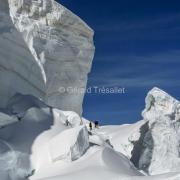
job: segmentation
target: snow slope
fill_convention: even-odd
[[[52,138],[49,143],[49,151],[51,158],[52,161],[55,162],[59,160],[62,160],[73,161],[80,158],[85,152],[88,149],[89,145],[88,132],[85,126],[81,126],[73,128],[67,130]],[[66,141],[63,140],[66,139]]]
[[[0,91],[0,107],[5,107],[10,97],[11,97],[18,92],[25,94],[31,94],[42,99],[48,104],[54,107],[60,108],[64,110],[72,110],[80,114],[82,111],[82,103],[84,94],[72,90],[76,88],[85,89],[87,81],[87,74],[90,72],[92,60],[94,55],[93,30],[86,25],[82,20],[64,7],[53,0],[0,0],[0,82],[1,86]]]
[[[56,164],[54,164],[53,168],[49,168],[44,170],[42,174],[38,174],[29,179],[46,179],[50,180],[59,179],[67,180],[74,179],[76,180],[81,179],[89,179],[87,180],[93,179],[98,180],[103,179],[107,180],[110,179],[114,179],[120,177],[127,177],[127,173],[130,177],[130,175],[141,175],[125,157],[111,149],[106,147],[102,147],[94,146],[96,147],[91,147],[83,157],[77,161],[76,161],[71,164],[62,165],[62,163]]]
[[[140,136],[140,133],[138,133],[140,128],[144,123],[144,121],[138,121],[137,123],[133,124],[116,125],[112,126],[113,125],[103,126],[98,130],[98,133],[104,134],[109,137],[110,141],[113,146],[115,150],[122,153],[129,158],[131,158],[131,151],[133,150],[134,146],[131,142],[131,139],[136,140],[134,139],[138,140]]]
[[[131,161],[133,156],[133,152],[144,150],[139,142],[141,138],[141,133],[140,129],[151,120],[144,120],[131,125],[113,126],[105,126],[88,132],[86,126],[88,121],[80,117],[75,112],[65,111],[50,107],[33,96],[19,94],[11,99],[6,109],[1,111],[9,117],[17,117],[17,122],[12,118],[11,123],[4,119],[3,124],[0,129],[0,174],[1,180],[27,180],[25,179],[34,180],[80,180],[84,179],[89,180],[137,180],[180,180],[180,172],[173,172],[173,170],[163,174],[152,176],[147,176],[138,166],[138,170]],[[158,99],[167,99],[171,104],[172,102],[179,103],[159,89],[154,89],[148,94],[147,98],[158,91]],[[170,164],[167,165],[173,167],[172,157],[166,152],[168,159],[164,160]],[[165,141],[166,144],[158,146],[166,149],[170,143],[174,145],[173,141]],[[162,155],[158,152],[154,152],[157,158]],[[159,172],[163,170],[160,165],[156,170]],[[144,158],[146,154],[140,153],[140,158]],[[164,109],[159,107],[157,113],[161,108],[161,116]],[[149,143],[145,137],[142,142]],[[156,161],[150,162],[151,167]],[[148,134],[149,129],[144,132]],[[173,161],[178,160],[178,158],[174,158]],[[166,113],[171,111],[164,111]],[[165,172],[167,166],[165,166]]]

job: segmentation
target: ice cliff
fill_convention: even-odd
[[[51,106],[60,108],[64,110],[72,110],[80,114],[82,111],[82,103],[84,94],[80,93],[67,91],[67,87],[76,88],[85,88],[87,81],[87,74],[90,72],[92,60],[94,55],[93,32],[82,20],[64,7],[53,0],[0,0],[0,82],[1,86],[0,91],[0,106],[2,107],[6,106],[9,99],[11,97],[18,92],[25,94],[31,94],[42,99]]]
[[[143,118],[143,125],[139,126],[139,129],[135,130],[129,138],[129,140],[134,146],[132,151],[132,155],[131,159],[138,168],[152,175],[157,174],[175,171],[180,171],[180,102],[175,99],[169,95],[165,92],[157,88],[153,88],[148,94],[146,98],[146,107],[142,114]]]

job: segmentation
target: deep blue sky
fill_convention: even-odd
[[[112,95],[87,94],[84,101],[84,116],[91,120],[99,120],[103,124],[114,124],[131,123],[141,119],[141,112],[144,107],[144,100],[148,91],[155,86],[163,89],[180,100],[180,13],[180,0],[153,0],[149,1],[131,0],[113,0],[109,1],[103,0],[59,0],[60,3],[65,6],[83,19],[88,25],[94,29],[95,33],[95,41],[96,51],[92,71],[89,76],[88,86],[121,86],[126,88],[126,94]]]

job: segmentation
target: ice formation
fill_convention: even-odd
[[[88,132],[86,127],[80,126],[78,127],[77,127],[63,131],[62,133],[52,138],[52,139],[49,143],[49,150],[51,158],[52,161],[54,162],[60,160],[73,161],[81,157],[89,147],[89,137]],[[66,139],[66,141],[63,140]]]
[[[80,114],[82,111],[82,103],[84,94],[73,90],[73,88],[85,88],[87,81],[87,75],[91,69],[91,65],[94,54],[93,34],[93,30],[86,25],[82,20],[64,7],[53,0],[0,0],[0,81],[1,85],[0,92],[0,106],[2,107],[6,106],[9,99],[11,97],[18,92],[25,94],[31,94],[42,99],[51,106],[60,108],[64,110],[72,110]]]
[[[148,94],[146,100],[146,107],[142,114],[143,120],[131,125],[113,126],[105,126],[98,129],[88,130],[87,126],[89,121],[79,116],[82,111],[82,103],[84,94],[77,91],[77,88],[82,89],[86,87],[87,79],[87,75],[91,69],[91,65],[94,53],[93,32],[81,19],[53,0],[0,0],[0,101],[0,180],[23,180],[27,179],[34,180],[79,180],[83,179],[90,180],[112,180],[116,179],[127,180],[180,180],[180,173],[171,173],[175,171],[180,171],[180,103],[172,97],[163,91],[157,88],[152,89]],[[147,176],[148,175],[166,173],[161,175]]]
[[[0,115],[1,122],[0,127],[0,171],[4,171],[4,177],[11,177],[16,180],[23,179],[28,176],[32,174],[35,169],[37,171],[42,169],[46,166],[49,166],[58,161],[74,161],[80,158],[86,151],[89,147],[89,137],[87,127],[82,123],[81,119],[77,113],[69,111],[63,111],[50,107],[46,105],[41,101],[34,97],[29,95],[22,95],[18,94],[13,97],[10,102],[6,109],[10,114],[2,113]],[[68,120],[69,125],[65,124]],[[5,178],[2,180],[10,180]]]
[[[162,90],[158,88],[153,88],[148,94],[146,98],[146,106],[143,112],[142,111],[143,120],[131,125],[113,126],[105,127],[104,131],[112,135],[111,142],[115,149],[120,152],[127,156],[134,164],[139,170],[142,170],[148,174],[151,175],[180,171],[180,133],[180,102],[175,99],[171,96]]]
[[[180,144],[180,102],[175,99],[163,91],[157,88],[153,88],[148,94],[146,98],[146,107],[142,114],[144,119],[145,123],[141,128],[141,132],[140,141],[137,142],[142,145],[141,147],[138,166],[139,168],[144,170],[150,174],[157,174],[169,172],[180,171],[180,148],[179,150]],[[136,149],[136,143],[135,146]]]
[[[92,179],[97,180],[102,179],[109,180],[113,179],[140,180],[165,180],[178,180],[180,177],[179,173],[171,173],[173,171],[178,171],[178,158],[177,149],[178,141],[177,132],[173,130],[177,125],[179,117],[178,112],[179,102],[174,99],[162,91],[156,88],[149,93],[146,100],[147,104],[143,114],[146,119],[135,124],[118,126],[105,126],[91,131],[86,127],[88,121],[80,117],[77,113],[69,111],[64,111],[50,107],[38,99],[30,95],[22,95],[18,94],[11,98],[6,108],[1,110],[2,116],[0,130],[0,175],[2,180],[23,180],[27,179],[34,180],[58,180],[85,179],[90,180]],[[170,173],[157,176],[146,176],[135,167],[132,162],[140,169],[145,171],[150,174],[157,174],[165,172]],[[151,144],[153,139],[157,144]],[[175,112],[174,116],[172,116],[172,112]],[[152,162],[150,158],[155,158]],[[171,123],[172,120],[173,125],[169,126]],[[149,136],[150,132],[153,135]],[[137,160],[136,163],[132,160]]]

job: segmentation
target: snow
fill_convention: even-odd
[[[122,153],[128,157],[134,164],[138,169],[142,170],[151,175],[180,171],[180,158],[179,160],[180,153],[179,149],[180,143],[180,136],[179,121],[180,115],[179,111],[180,107],[180,103],[174,98],[162,90],[157,88],[153,88],[148,94],[146,98],[146,107],[142,113],[143,117],[143,120],[131,125],[114,126],[110,126],[102,127],[103,128],[99,131],[103,131],[109,134],[111,143],[113,145],[114,149]]]
[[[14,116],[11,116],[2,112],[0,112],[0,127],[3,127],[18,121],[18,118]]]
[[[115,180],[113,179],[122,180],[131,180],[135,179],[140,180],[149,180],[147,179],[156,180],[177,180],[180,176],[178,173],[172,173],[155,176],[144,176],[135,168],[134,167],[126,157],[121,154],[116,152],[112,149],[107,147],[100,147],[95,146],[90,148],[82,158],[70,164],[54,164],[50,169],[49,167],[39,174],[36,174],[29,179],[34,180],[39,180],[37,179],[49,180],[60,180],[58,179],[67,180],[78,180],[83,179],[92,180],[90,179],[97,180],[103,179],[106,180]]]
[[[64,116],[64,118],[61,118],[61,122],[64,124],[66,124],[66,120],[67,120],[71,127],[75,127],[81,125],[83,122],[81,117],[80,119],[80,116],[76,113],[72,111],[63,111],[56,109],[53,110],[56,111],[58,117],[59,116]]]
[[[81,88],[85,90],[87,81],[87,75],[91,69],[92,60],[94,55],[93,30],[77,16],[64,7],[53,0],[1,0],[0,15],[0,82],[1,86],[0,93],[0,107],[5,107],[10,97],[14,96],[18,92],[22,94],[30,94],[40,98],[49,105],[64,110],[71,110],[81,114],[82,112],[82,104],[84,93],[74,92],[67,89]],[[12,53],[8,53],[10,49]]]
[[[154,176],[147,176],[141,169],[137,169],[133,163],[133,153],[140,152],[140,158],[144,159],[144,155],[141,150],[143,149],[139,141],[142,137],[142,130],[151,120],[144,120],[140,121],[135,124],[118,126],[106,126],[98,128],[88,132],[87,125],[89,121],[80,117],[77,113],[70,111],[64,111],[50,107],[38,99],[30,95],[23,95],[17,94],[9,102],[8,109],[2,111],[4,117],[17,118],[18,120],[6,125],[0,129],[0,174],[2,180],[25,180],[27,176],[31,180],[69,180],[92,179],[97,180],[101,179],[108,180],[132,180],[136,179],[141,180],[160,180],[164,179],[171,180],[178,180],[180,177],[180,173],[172,173],[173,170],[163,174]],[[169,163],[163,170],[166,171],[166,167],[173,167],[175,162],[178,158],[171,154],[166,153],[168,158],[164,160]],[[178,107],[178,102],[170,96],[159,91],[158,99],[161,99],[164,94],[163,102],[165,97],[170,103],[174,102]],[[166,149],[171,144],[173,150],[176,140],[172,132],[173,138],[171,142],[166,141],[164,145],[159,144],[159,147]],[[165,157],[161,154],[154,152],[157,158],[161,161],[160,157]],[[162,171],[162,166],[156,167],[158,172]],[[161,108],[161,116],[164,108],[158,107],[157,113]],[[141,142],[152,142],[145,138]],[[149,95],[154,95],[154,90],[148,94],[147,99]],[[169,105],[171,109],[176,109],[176,106]],[[156,161],[150,162],[150,168],[155,163]],[[147,107],[144,112],[146,114]],[[142,149],[135,149],[138,147]],[[145,131],[145,134],[149,132]],[[158,105],[162,103],[157,103]],[[154,133],[153,135],[158,135]]]
[[[2,128],[0,130],[0,138],[2,142],[0,145],[2,144],[1,149],[5,146],[6,148],[1,155],[0,164],[1,165],[5,164],[2,162],[6,161],[5,166],[1,166],[1,170],[8,171],[3,175],[8,177],[12,175],[15,180],[18,180],[30,175],[31,175],[34,170],[39,171],[45,167],[47,167],[55,162],[62,160],[60,157],[64,155],[64,159],[68,159],[74,161],[78,159],[85,153],[89,146],[89,137],[87,129],[84,125],[81,125],[82,120],[77,113],[69,111],[64,111],[53,108],[45,104],[40,100],[36,98],[31,95],[22,95],[18,94],[13,97],[9,102],[7,107],[7,111],[10,114],[2,113],[1,117],[3,124]],[[12,159],[11,163],[8,163],[7,159]],[[69,121],[69,125],[67,127],[66,121]],[[12,121],[15,119],[17,121]],[[13,156],[15,158],[10,158]]]
[[[111,149],[107,147],[101,148],[103,147],[95,146],[88,149],[88,150],[84,156],[83,156],[78,160],[70,164],[65,165],[61,163],[62,164],[55,163],[50,169],[49,167],[43,171],[43,173],[38,174],[38,173],[31,177],[31,179],[68,179],[66,180],[75,179],[96,179],[94,180],[103,179],[109,179],[121,177],[127,177],[126,171],[130,175],[141,175],[127,159],[123,156]],[[121,170],[122,167],[122,172]]]
[[[139,133],[140,127],[146,122],[142,121],[138,121],[137,123],[133,124],[116,125],[112,126],[113,125],[103,126],[98,130],[98,132],[103,133],[109,136],[110,137],[108,137],[112,145],[116,151],[120,152],[126,156],[130,159],[132,155],[131,154],[132,149],[133,151],[134,146],[132,143],[132,141],[138,140],[140,136],[140,131]]]
[[[180,102],[175,99],[162,90],[154,87],[148,94],[146,98],[146,106],[142,114],[144,119],[134,124],[129,124],[118,126],[105,126],[91,130],[87,128],[90,121],[79,116],[82,112],[82,105],[84,94],[77,91],[72,92],[73,88],[79,88],[84,89],[86,86],[88,73],[90,72],[92,60],[94,55],[93,32],[82,20],[64,7],[52,0],[0,0],[0,85],[1,83],[0,93],[0,180],[64,180],[137,180],[180,180],[180,174]]]
[[[87,129],[83,126],[79,126],[74,128],[68,129],[64,131],[58,135],[52,138],[49,143],[49,150],[52,161],[55,162],[59,160],[61,160],[72,161],[80,158],[85,152],[88,149],[89,145],[89,140],[88,133]],[[64,139],[67,139],[65,142]]]

